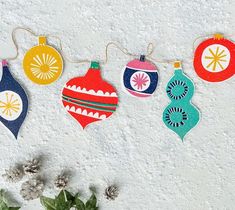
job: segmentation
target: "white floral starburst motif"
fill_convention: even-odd
[[[0,115],[4,118],[8,120],[14,120],[18,118],[21,113],[22,109],[22,101],[19,95],[11,91],[4,91],[0,96],[0,111],[1,109]]]
[[[149,87],[150,83],[150,78],[148,74],[144,72],[138,72],[134,73],[131,77],[131,85],[135,90],[140,91],[144,91]]]
[[[205,69],[206,69],[211,72],[218,72],[222,71],[227,68],[228,65],[230,61],[230,54],[229,50],[225,47],[221,45],[216,44],[214,45],[208,46],[204,51],[202,57],[202,63]]]
[[[52,55],[43,53],[40,57],[40,55],[35,55],[37,56],[33,57],[33,62],[29,65],[31,66],[31,70],[35,77],[39,78],[37,79],[47,80],[53,78],[57,73],[59,69],[57,62],[57,61]]]

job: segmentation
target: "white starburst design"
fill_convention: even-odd
[[[31,70],[35,77],[39,78],[37,79],[48,80],[54,77],[57,73],[59,68],[57,63],[58,63],[56,59],[52,56],[50,54],[46,54],[44,52],[41,56],[39,55],[35,55],[37,56],[33,57],[33,62],[30,64]]]

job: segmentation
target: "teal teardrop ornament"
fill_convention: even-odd
[[[168,83],[166,89],[167,94],[171,101],[171,102],[166,108],[163,113],[163,120],[167,127],[172,130],[179,135],[182,141],[187,133],[199,122],[200,115],[198,110],[195,106],[191,104],[191,99],[194,93],[194,85],[192,81],[182,72],[181,62],[177,61],[174,64],[175,71],[173,76]]]

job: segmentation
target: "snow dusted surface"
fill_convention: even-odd
[[[131,59],[112,47],[109,63],[102,67],[102,76],[117,88],[120,99],[119,107],[114,115],[105,121],[93,124],[83,131],[78,123],[67,114],[60,101],[60,92],[64,84],[71,78],[85,73],[90,65],[77,65],[66,62],[63,76],[55,83],[46,87],[41,87],[28,80],[24,74],[21,65],[24,53],[38,41],[25,32],[19,32],[17,38],[20,48],[20,57],[9,64],[14,76],[25,88],[29,96],[30,104],[29,112],[20,132],[19,138],[16,142],[9,131],[0,124],[0,173],[10,166],[35,156],[43,156],[43,170],[41,175],[46,178],[46,186],[45,195],[53,196],[57,192],[53,187],[53,179],[62,169],[71,171],[72,175],[70,189],[75,192],[79,189],[85,199],[89,194],[89,184],[97,185],[100,210],[216,210],[233,210],[235,205],[234,197],[235,179],[235,134],[234,130],[235,116],[235,82],[234,78],[222,83],[212,84],[200,80],[194,70],[190,61],[184,64],[184,71],[195,81],[196,91],[192,101],[200,110],[202,114],[201,122],[186,137],[184,143],[162,123],[162,113],[169,101],[165,93],[165,87],[173,72],[171,66],[158,65],[160,76],[159,87],[152,97],[143,100],[125,95],[120,81],[122,68]],[[232,0],[121,0],[117,1],[99,0],[57,0],[1,0],[0,33],[0,57],[12,56],[15,52],[10,37],[11,30],[17,26],[26,26],[41,34],[53,34],[62,37],[65,53],[73,58],[103,59],[105,45],[110,41],[117,41],[134,53],[145,53],[148,42],[154,42],[156,47],[154,57],[160,59],[187,58],[192,56],[192,43],[196,37],[219,32],[230,34],[235,32],[234,21]],[[0,177],[0,186],[9,191],[16,200],[23,206],[22,210],[42,210],[38,200],[27,202],[22,200],[19,194],[21,182],[15,185],[6,183]],[[113,202],[106,201],[103,195],[105,187],[112,182],[118,183],[121,189],[119,198]],[[58,46],[55,40],[51,39],[50,43]]]

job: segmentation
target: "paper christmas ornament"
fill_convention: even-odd
[[[26,94],[24,90],[20,85],[12,76],[8,68],[7,62],[5,60],[1,62],[3,67],[2,77],[0,83],[0,120],[3,124],[5,126],[12,132],[15,137],[16,138],[17,138],[19,130],[27,114],[28,106],[28,99]]]
[[[156,89],[158,82],[158,74],[156,66],[152,63],[148,61],[145,60],[145,56],[143,55],[139,58],[141,59],[136,59],[131,61],[127,64],[123,73],[123,84],[127,92],[133,96],[140,97],[148,97],[152,95]]]
[[[73,117],[79,122],[84,129],[87,125],[96,121],[100,121],[105,119],[111,116],[115,111],[117,107],[118,102],[118,98],[117,93],[114,87],[102,79],[100,69],[99,62],[92,62],[90,67],[85,76],[81,77],[77,77],[72,79],[67,82],[62,92],[62,101],[64,106],[69,113]]]
[[[30,80],[37,84],[42,85],[46,85],[50,84],[54,82],[61,76],[63,69],[63,61],[61,55],[52,47],[47,45],[46,42],[46,37],[42,36],[39,37],[39,42],[38,46],[33,46],[30,50],[26,52],[23,62],[23,66],[25,73]]]
[[[183,142],[184,136],[198,123],[199,119],[199,111],[192,105],[190,101],[193,96],[194,92],[194,85],[192,81],[183,73],[180,62],[175,62],[174,67],[175,67],[175,71],[174,75],[168,83],[166,90],[167,94],[171,101],[164,111],[163,116],[163,120],[167,127],[172,130],[179,135]]]
[[[221,34],[217,34],[212,38],[208,39],[202,42],[197,48],[195,52],[194,59],[194,66],[195,70],[199,77],[203,79],[204,80],[211,82],[218,82],[223,81],[233,76],[235,72],[235,47],[234,43],[226,39]]]

